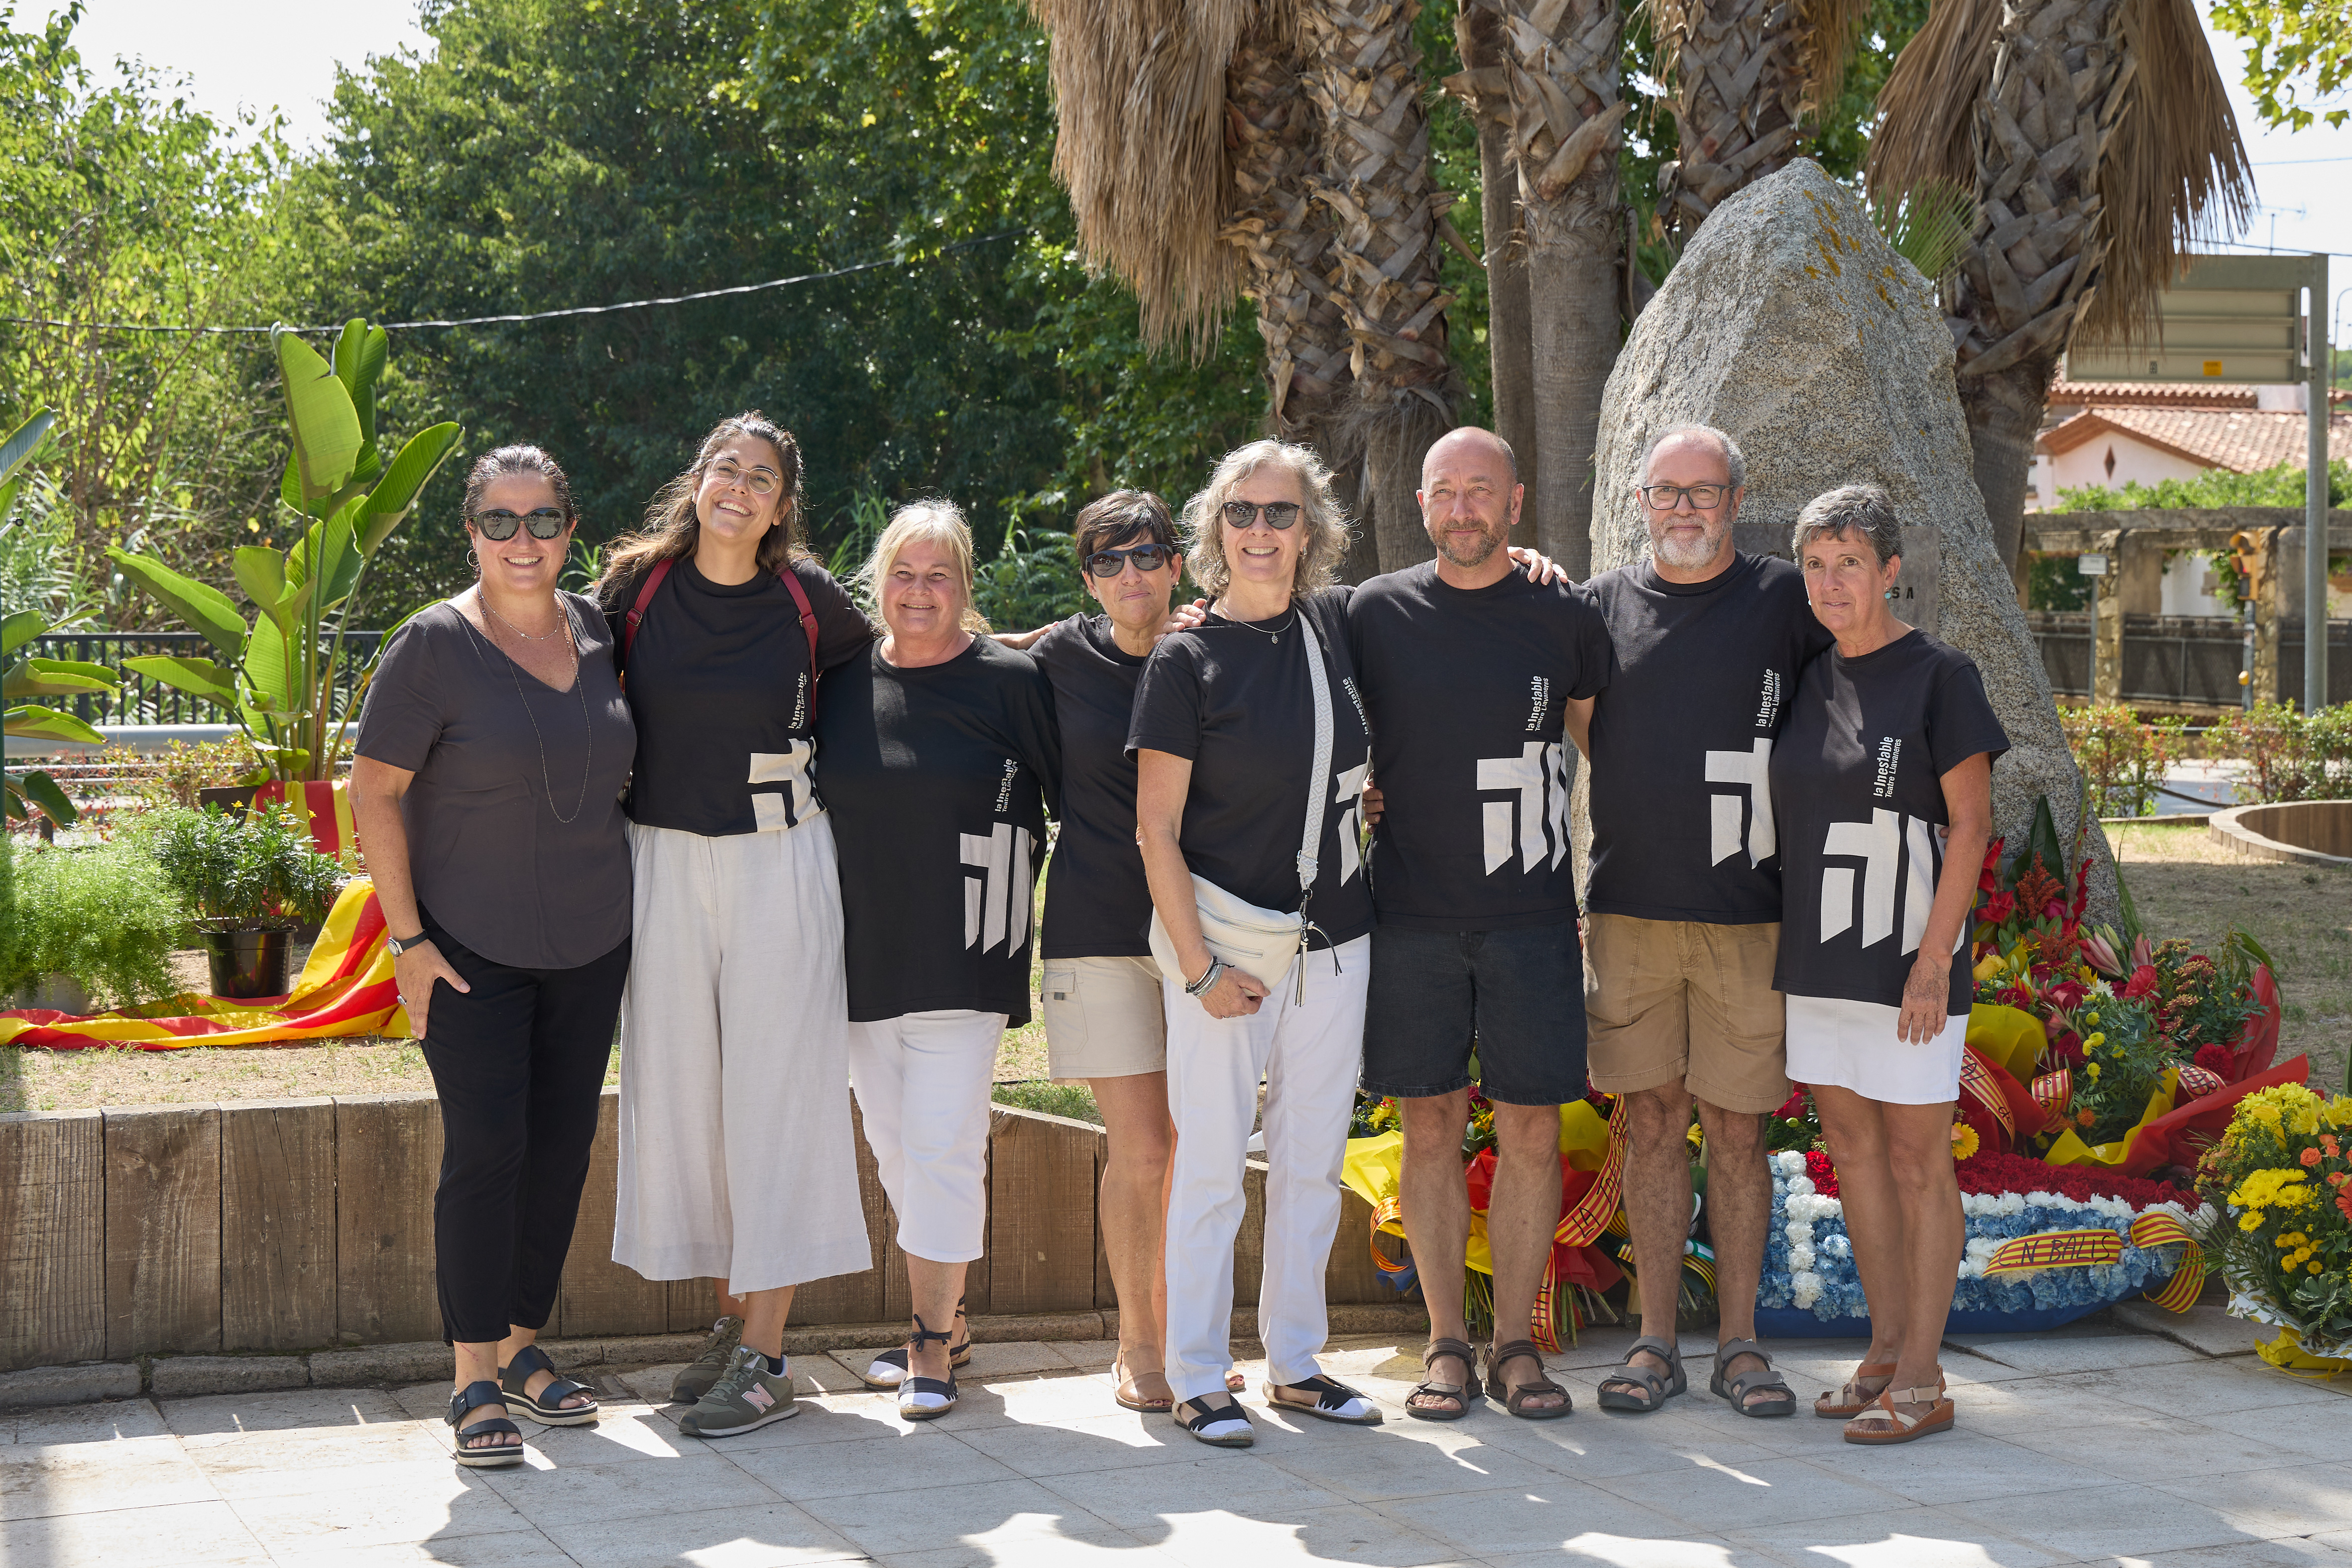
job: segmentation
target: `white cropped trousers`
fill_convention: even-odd
[[[1179,1401],[1224,1391],[1234,1295],[1234,1245],[1244,1214],[1244,1173],[1260,1081],[1265,1080],[1264,1132],[1268,1168],[1258,1323],[1273,1382],[1287,1385],[1318,1374],[1318,1355],[1328,1336],[1324,1277],[1341,1207],[1341,1171],[1361,1055],[1370,946],[1369,936],[1302,956],[1250,1016],[1216,1019],[1173,981],[1162,980],[1168,1019],[1167,1088],[1177,1134],[1166,1227],[1167,1376]],[[1297,964],[1305,965],[1305,1000],[1297,1000]]]
[[[848,1024],[850,1078],[884,1190],[898,1218],[898,1246],[909,1256],[937,1262],[968,1262],[982,1256],[986,1212],[985,1174],[993,1066],[1008,1015],[958,1009],[915,1012],[887,1020]]]
[[[847,1092],[847,1019],[839,878],[829,820],[821,815],[794,828],[716,837],[632,824],[635,944],[622,1012],[623,1050],[614,1260],[649,1280],[724,1278],[737,1295],[868,1269],[873,1263],[858,1188]]]

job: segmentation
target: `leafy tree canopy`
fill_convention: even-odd
[[[2306,102],[2340,95],[2352,82],[2352,4],[2345,0],[2215,0],[2210,14],[2214,26],[2246,42],[2245,83],[2266,126],[2300,131],[2323,117],[2331,127],[2342,127],[2352,113],[2347,107],[2314,110]]]

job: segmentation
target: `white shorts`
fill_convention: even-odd
[[[1957,1100],[1969,1016],[1949,1016],[1943,1030],[1925,1044],[1906,1043],[1897,1038],[1900,1009],[1888,1005],[1792,995],[1786,997],[1787,1077],[1801,1083],[1835,1085],[1871,1100],[1897,1104],[1936,1104]]]
[[[1151,958],[1136,956],[1087,956],[1044,960],[1042,967],[1041,1009],[1047,1040],[1050,1076],[1056,1080],[1112,1078],[1165,1071],[1167,1028],[1160,974]]]

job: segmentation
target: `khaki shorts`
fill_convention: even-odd
[[[1047,1039],[1050,1075],[1056,1080],[1109,1078],[1166,1071],[1166,1024],[1161,977],[1151,958],[1135,956],[1094,956],[1045,960],[1042,967],[1042,1014]]]
[[[1727,1111],[1766,1114],[1784,1103],[1791,1089],[1785,1072],[1785,1000],[1773,986],[1779,924],[1733,925],[1659,921],[1596,913],[1587,918],[1584,974],[1591,1081],[1595,1088],[1617,1094],[1682,1082],[1693,1096]]]

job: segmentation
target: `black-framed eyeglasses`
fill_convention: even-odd
[[[1254,526],[1262,513],[1266,527],[1276,530],[1286,529],[1296,522],[1303,508],[1301,504],[1285,501],[1258,505],[1238,500],[1231,500],[1223,504],[1222,513],[1226,526],[1238,529],[1244,529]]]
[[[1678,508],[1683,498],[1687,497],[1695,509],[1709,509],[1719,504],[1732,487],[1727,484],[1705,483],[1689,486],[1657,484],[1640,486],[1638,492],[1653,510],[1672,511]]]
[[[562,508],[541,507],[522,515],[505,508],[488,510],[477,514],[472,519],[474,527],[485,537],[494,541],[503,542],[514,538],[520,527],[526,527],[533,538],[547,540],[559,537],[569,524],[570,518]]]
[[[730,460],[721,459],[710,465],[709,476],[723,484],[743,483],[754,495],[766,496],[775,489],[779,482],[776,475],[764,467],[743,468]]]
[[[1119,576],[1130,560],[1139,570],[1148,572],[1160,570],[1173,559],[1173,551],[1158,542],[1147,542],[1126,548],[1099,549],[1088,555],[1086,560],[1087,570],[1094,577],[1108,579]]]

